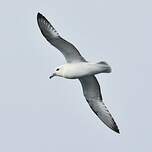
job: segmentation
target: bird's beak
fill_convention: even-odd
[[[52,78],[56,75],[55,74],[54,72],[49,78],[51,79]]]

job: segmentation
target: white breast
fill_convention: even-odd
[[[97,74],[103,72],[107,67],[104,65],[96,63],[84,62],[79,62],[81,63],[77,63],[67,64],[63,65],[64,71],[63,69],[64,73],[63,71],[63,77],[71,79],[74,79],[79,78],[85,76]]]

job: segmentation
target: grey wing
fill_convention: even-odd
[[[50,23],[42,14],[38,13],[37,16],[37,20],[39,27],[41,31],[41,32],[46,39],[63,54],[65,58],[68,63],[77,62],[82,62],[86,60],[81,56],[81,55],[77,49],[76,50],[75,46],[65,40],[61,37],[60,36],[54,28]]]
[[[118,133],[119,133],[119,130],[112,116],[105,105],[104,104],[102,100],[101,92],[100,90],[100,86],[95,76],[86,76],[88,77],[83,77],[79,79],[81,83],[83,90],[84,95],[89,105],[94,112],[99,118],[101,120],[110,128],[114,131]]]

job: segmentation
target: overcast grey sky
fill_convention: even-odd
[[[0,152],[83,152],[116,151],[118,152],[151,151],[152,130],[152,109],[152,86],[151,84],[152,72],[151,68],[152,64],[152,14],[152,1],[130,0],[127,1],[115,0],[102,1],[104,0],[83,1],[79,0],[42,0],[44,1],[30,0],[23,1],[17,0],[4,0],[0,6],[0,17],[1,21],[0,32],[0,39],[1,43],[0,48],[0,93]],[[44,39],[37,26],[36,17],[38,11],[48,18],[60,34],[66,39],[71,42],[80,50],[82,55],[91,61],[97,61],[106,60],[112,67],[112,74],[97,75],[102,90],[104,101],[119,127],[121,134],[119,135],[113,132],[102,123],[90,109],[82,94],[80,83],[76,80],[68,80],[57,77],[51,80],[48,78],[53,69],[59,65],[64,64],[65,60],[59,51],[53,47]]]

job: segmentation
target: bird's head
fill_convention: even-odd
[[[63,75],[64,67],[62,66],[58,67],[57,67],[49,78],[51,79],[52,78],[55,76],[58,76],[63,77]]]

